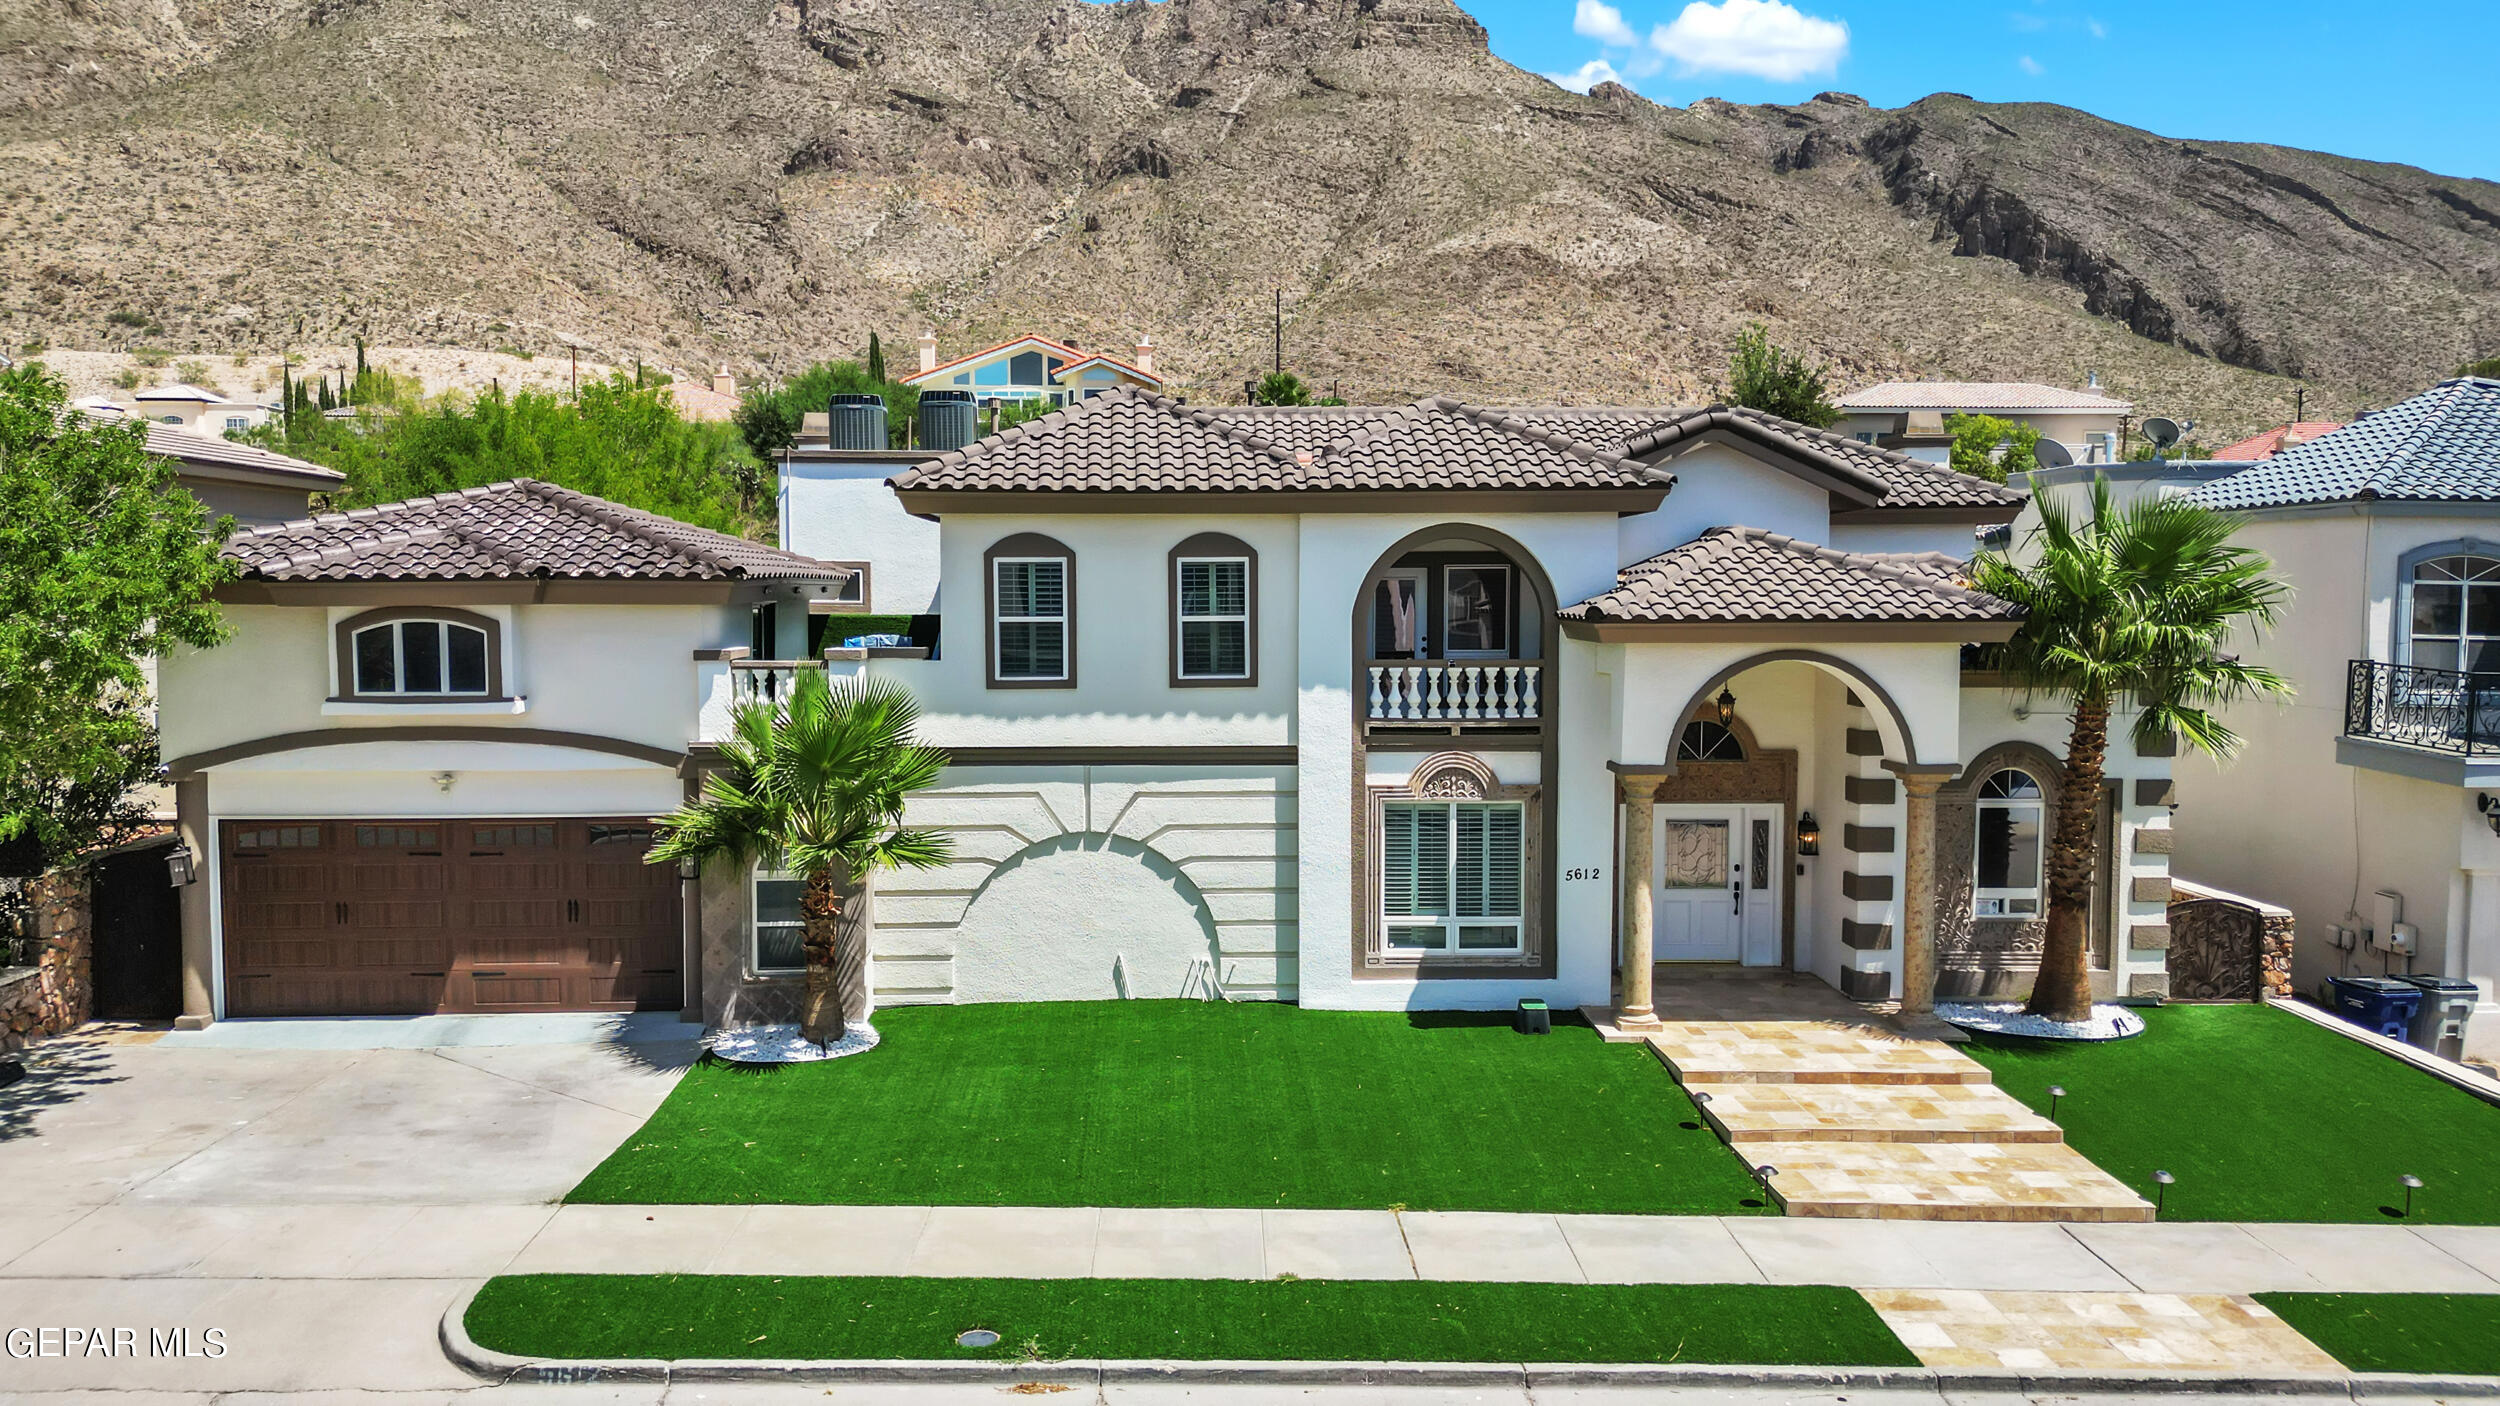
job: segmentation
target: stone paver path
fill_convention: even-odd
[[[1993,1085],[1991,1072],[1940,1036],[1907,1033],[1813,978],[1801,976],[1696,977],[1664,969],[1657,985],[1663,1030],[1630,1032],[1614,1029],[1608,1011],[1585,1012],[1609,1040],[1643,1040],[1692,1096],[1706,1118],[1766,1184],[1789,1216],[1960,1221],[2150,1222],[2153,1205],[2064,1144],[2060,1129]]]
[[[2024,1370],[2139,1371],[2341,1376],[2344,1368],[2261,1305],[2241,1295],[2093,1294],[2018,1292],[1874,1290],[1864,1295],[1895,1333],[1927,1366]]]

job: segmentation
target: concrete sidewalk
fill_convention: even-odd
[[[0,1209],[0,1279],[473,1279],[503,1272],[545,1272],[1189,1278],[1277,1278],[1826,1284],[1882,1289],[2243,1294],[2271,1290],[2500,1293],[2500,1227],[2240,1224],[2068,1225],[1338,1210],[938,1207],[398,1205],[194,1206],[122,1202],[102,1206]]]

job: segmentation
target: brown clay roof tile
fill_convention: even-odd
[[[1686,544],[1621,570],[1616,588],[1560,611],[1565,620],[1642,623],[1934,622],[1998,622],[2019,619],[2018,609],[2009,603],[1971,588],[1960,575],[1962,564],[1942,553],[1892,554],[1851,553],[1748,527],[1712,528]]]

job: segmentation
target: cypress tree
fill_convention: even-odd
[[[870,381],[881,384],[887,379],[879,334],[872,330],[870,336],[867,357],[867,376]]]

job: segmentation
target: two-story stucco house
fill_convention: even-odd
[[[639,865],[650,822],[702,781],[736,701],[771,697],[794,669],[873,672],[908,684],[952,765],[911,815],[955,835],[947,869],[876,876],[870,901],[872,984],[879,1003],[1216,995],[1340,1008],[1616,1007],[1637,1026],[1658,982],[1707,967],[1806,972],[1865,1002],[2021,991],[2037,958],[2045,829],[2066,719],[1964,667],[1964,645],[2006,638],[2018,621],[1958,576],[1977,530],[2011,521],[2022,495],[1900,454],[1742,410],[1486,409],[1440,398],[1392,408],[1209,409],[1122,388],[896,472],[893,517],[859,516],[853,540],[826,514],[806,555],[741,543],[544,485],[520,483],[255,530],[235,538],[234,643],[165,662],[165,745],[202,881],[185,893],[190,1015],[671,1006],[724,1025],[783,1018],[797,986],[794,885],[776,873],[661,874]],[[2100,989],[2124,997],[2163,990],[2169,759],[2115,751],[2092,932]],[[877,571],[900,524],[935,572],[936,649],[803,651],[811,606],[858,595],[851,560]]]
[[[1963,671],[1963,645],[2006,638],[2016,620],[1957,579],[1978,529],[2010,522],[2023,497],[1906,455],[1741,410],[1484,409],[1441,398],[1390,408],[1207,408],[1125,389],[903,469],[890,480],[900,514],[815,511],[818,478],[784,480],[785,518],[813,557],[925,563],[945,628],[935,657],[835,658],[909,684],[955,764],[912,815],[956,832],[959,862],[944,871],[880,876],[873,908],[874,987],[880,1003],[1221,993],[1367,1008],[1643,1004],[1638,973],[1712,964],[1809,972],[1866,1001],[2021,991],[2038,956],[2041,838],[2067,725],[2055,708]],[[2162,992],[2168,758],[2114,756],[2093,941],[2104,993]],[[711,876],[703,909],[706,935],[751,933],[743,953],[712,952],[704,991],[713,1020],[777,1019],[790,984],[758,907],[784,903],[770,876]],[[739,660],[730,670],[813,667]]]
[[[1056,405],[1125,387],[1161,392],[1165,383],[1155,370],[1155,345],[1144,335],[1120,356],[1085,351],[1051,338],[1027,335],[940,362],[936,332],[928,331],[918,339],[918,369],[901,382],[923,392],[956,392],[969,394],[980,404],[1040,402]]]

